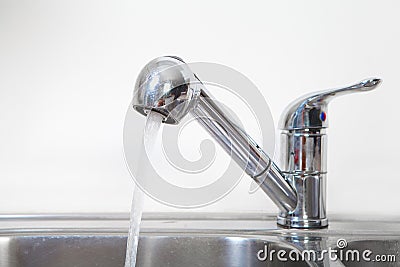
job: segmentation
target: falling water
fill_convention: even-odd
[[[127,246],[125,263],[125,267],[136,267],[136,260],[138,244],[139,239],[140,225],[142,216],[143,202],[143,193],[139,187],[135,185],[134,189],[131,209],[130,224],[129,233],[127,242]]]
[[[140,188],[135,181],[132,204],[131,208],[130,225],[128,238],[127,242],[127,246],[125,263],[125,267],[135,267],[136,265],[137,253],[139,238],[141,220],[142,216],[143,206],[143,200],[144,196],[143,192]],[[147,153],[148,157],[141,157],[144,162],[138,162],[138,175],[146,175],[146,170],[150,167],[147,158],[151,158],[152,153],[154,156],[155,145],[156,141],[162,121],[163,117],[158,113],[154,112],[150,112],[148,115],[146,120],[143,138],[143,145],[141,149],[141,154]]]

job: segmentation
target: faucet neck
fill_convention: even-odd
[[[271,159],[256,143],[249,135],[231,120],[223,110],[214,101],[212,96],[203,88],[199,97],[196,101],[191,113],[198,121],[233,159],[260,187],[265,192],[281,211],[288,212],[295,209],[297,201],[297,197],[295,192],[282,173]]]

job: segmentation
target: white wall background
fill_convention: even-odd
[[[329,213],[358,213],[363,214],[396,213],[400,215],[399,196],[400,177],[397,171],[400,147],[396,137],[400,129],[397,108],[399,104],[400,21],[398,1],[254,1],[89,1],[54,1],[0,0],[0,213],[41,212],[120,212],[129,210],[133,184],[125,165],[122,150],[122,130],[126,109],[132,95],[133,85],[140,70],[150,59],[162,55],[177,55],[189,62],[204,61],[220,63],[232,67],[248,76],[259,88],[267,99],[276,121],[288,102],[307,92],[345,85],[371,76],[384,78],[384,84],[374,92],[349,96],[337,99],[330,105],[328,205]],[[275,212],[273,204],[260,192],[250,197],[244,187],[239,187],[223,200],[204,209],[213,211],[230,210],[255,210]],[[148,210],[169,210],[159,204],[149,202]]]

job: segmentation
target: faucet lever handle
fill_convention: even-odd
[[[316,92],[302,96],[290,104],[285,110],[281,118],[280,125],[280,129],[285,130],[298,130],[307,129],[326,128],[328,127],[327,116],[327,104],[334,98],[342,95],[373,90],[381,83],[381,79],[375,78],[362,80],[361,82],[346,87]]]

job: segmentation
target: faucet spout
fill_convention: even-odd
[[[327,155],[327,137],[326,130],[328,126],[327,112],[329,102],[335,97],[353,93],[370,91],[376,88],[381,83],[381,79],[371,78],[346,87],[327,90],[309,94],[299,98],[289,105],[283,114],[280,124],[281,171],[271,159],[250,136],[241,129],[228,115],[206,89],[204,85],[182,60],[176,57],[160,57],[147,64],[138,77],[133,98],[133,108],[144,115],[151,111],[156,111],[164,116],[164,123],[171,124],[178,124],[183,117],[191,113],[197,120],[248,175],[252,178],[277,206],[280,210],[277,220],[278,224],[284,227],[304,229],[328,227],[328,220],[326,214]]]
[[[285,177],[268,155],[257,145],[253,139],[234,123],[214,100],[198,78],[181,59],[174,57],[160,57],[148,63],[139,75],[135,88],[133,106],[137,111],[145,115],[151,110],[158,112],[164,116],[164,123],[176,124],[190,112],[197,120],[248,175],[255,180],[262,190],[266,193],[282,212],[288,213],[296,208],[297,202],[297,197],[296,193]]]

